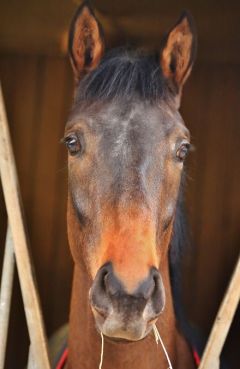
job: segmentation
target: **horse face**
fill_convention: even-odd
[[[148,88],[148,80],[142,81],[142,74],[145,68],[137,69],[137,63],[141,63],[141,58],[131,58],[126,61],[126,54],[118,58],[108,58],[97,67],[104,48],[100,28],[91,10],[85,5],[76,13],[70,33],[70,55],[77,83],[74,108],[67,124],[64,139],[69,150],[69,182],[68,227],[69,241],[75,263],[82,264],[83,260],[92,282],[89,294],[89,299],[98,329],[108,337],[132,340],[139,340],[147,335],[165,305],[164,275],[168,261],[167,256],[176,206],[183,164],[189,145],[189,134],[178,111],[178,104],[182,86],[191,67],[192,44],[188,39],[192,37],[191,28],[187,16],[183,17],[164,42],[160,60],[161,80],[157,86],[162,89],[157,100],[144,99],[142,95]],[[127,93],[120,93],[121,78],[132,86]],[[85,88],[85,98],[80,97]],[[178,53],[181,47],[186,53]],[[178,66],[178,54],[182,57]],[[119,72],[124,63],[126,68]],[[96,68],[96,75],[91,75]],[[151,71],[149,78],[154,77]],[[115,91],[114,98],[110,95]],[[110,74],[108,68],[113,68]]]
[[[72,235],[73,255],[77,264],[83,256],[89,272],[94,282],[90,292],[90,301],[99,328],[107,335],[131,339],[138,339],[143,337],[151,327],[150,321],[154,320],[164,308],[165,296],[161,275],[160,264],[167,261],[167,254],[174,216],[183,163],[179,156],[189,143],[189,136],[180,116],[177,112],[170,111],[163,103],[156,107],[137,101],[128,104],[111,102],[97,107],[92,104],[86,108],[81,107],[80,111],[68,125],[65,136],[68,143],[70,139],[69,176],[70,204],[79,225],[79,233]],[[69,229],[73,223],[69,221]]]

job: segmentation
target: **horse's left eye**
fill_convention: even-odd
[[[83,148],[83,146],[81,140],[79,136],[75,134],[68,136],[64,139],[65,146],[66,145],[68,149],[68,150],[71,155],[75,155],[82,152]]]
[[[178,149],[176,153],[176,155],[177,159],[181,162],[183,162],[186,157],[188,153],[190,148],[190,144],[186,142],[184,143],[182,143],[180,147]]]

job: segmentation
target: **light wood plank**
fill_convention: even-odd
[[[40,369],[46,369],[50,368],[47,349],[44,327],[40,307],[39,299],[34,278],[34,273],[27,245],[26,233],[24,228],[23,219],[23,213],[20,196],[20,192],[15,163],[7,121],[3,99],[2,90],[0,90],[0,166],[1,178],[8,216],[13,238],[15,255],[24,304],[30,338],[33,348],[33,355],[38,361]]]
[[[9,321],[11,301],[13,285],[14,269],[15,262],[14,261],[14,249],[11,231],[9,226],[8,226],[6,238],[5,250],[4,257],[1,280],[0,301],[0,343],[1,341],[0,348],[0,369],[4,369],[6,348],[8,332]]]
[[[236,266],[231,280],[228,289],[222,302],[220,307],[212,329],[208,342],[203,355],[199,369],[219,369],[219,358],[231,324],[240,299],[240,256]]]

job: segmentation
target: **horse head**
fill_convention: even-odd
[[[84,3],[78,10],[73,19],[70,30],[69,43],[69,53],[76,83],[73,106],[66,127],[64,140],[69,152],[69,165],[68,232],[70,245],[75,265],[85,267],[91,281],[91,287],[89,291],[89,302],[98,330],[110,338],[136,341],[146,337],[167,304],[165,283],[168,277],[168,254],[185,158],[190,148],[190,135],[179,112],[182,88],[192,68],[196,47],[196,38],[191,15],[185,12],[159,44],[159,53],[150,55],[145,52],[121,48],[106,52],[102,28],[90,6]]]

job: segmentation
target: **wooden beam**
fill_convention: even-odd
[[[199,369],[220,369],[219,360],[221,352],[229,330],[236,310],[240,299],[240,256],[231,279],[230,283],[220,307],[211,332],[200,364]]]
[[[38,369],[50,369],[47,346],[44,327],[34,275],[35,275],[27,243],[26,233],[23,220],[23,210],[21,202],[20,192],[15,162],[6,115],[1,87],[0,84],[0,171],[4,196],[8,217],[13,239],[14,249],[17,267],[23,300],[30,339],[32,346],[32,352],[35,359],[38,363]]]
[[[3,264],[1,280],[0,301],[0,340],[1,344],[0,345],[0,369],[4,369],[6,348],[8,332],[9,321],[11,301],[12,291],[13,287],[14,267],[15,264],[14,259],[14,250],[12,236],[11,231],[8,225],[5,247]]]

